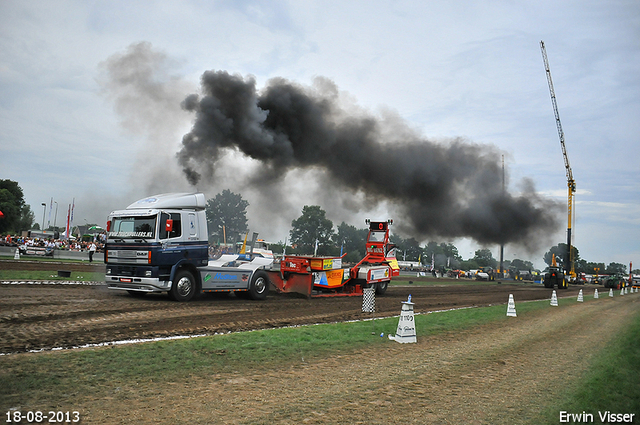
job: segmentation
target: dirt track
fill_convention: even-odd
[[[272,292],[266,301],[252,301],[229,295],[207,295],[189,303],[178,303],[171,301],[164,295],[151,294],[143,298],[132,297],[125,293],[112,291],[101,285],[86,285],[38,284],[15,285],[1,284],[0,289],[0,353],[67,347],[129,339],[219,333],[306,324],[370,318],[371,313],[362,313],[362,297],[318,298],[308,299],[291,294],[281,295]],[[549,299],[552,291],[537,285],[520,285],[498,284],[476,286],[459,284],[454,286],[418,286],[390,287],[385,296],[376,298],[376,317],[398,315],[402,302],[411,294],[417,312],[421,312],[461,307],[506,304],[510,292],[518,302],[527,300]],[[576,297],[579,287],[561,293]]]
[[[637,312],[640,299],[636,295],[595,300],[538,310],[466,330],[419,338],[417,344],[388,343],[362,352],[247,371],[219,371],[168,382],[150,380],[102,381],[96,389],[82,394],[58,394],[22,395],[10,406],[65,407],[81,412],[83,423],[117,424],[136,423],[339,424],[343,423],[540,424],[540,412],[562,400],[589,365],[591,356],[600,352]],[[0,352],[15,352],[29,349],[73,346],[83,344],[144,337],[221,332],[372,317],[361,312],[361,298],[305,298],[272,294],[264,303],[228,296],[205,297],[192,303],[175,303],[160,295],[139,299],[98,286],[80,285],[2,285],[0,289]],[[532,299],[549,299],[551,291],[538,285],[476,285],[390,287],[386,296],[376,298],[377,317],[399,314],[400,303],[411,293],[417,312],[477,305],[505,304],[511,292],[518,303]],[[558,295],[576,297],[580,287],[571,287]],[[593,293],[593,287],[587,287],[586,294]],[[4,357],[9,360],[23,355]]]

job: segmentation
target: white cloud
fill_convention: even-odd
[[[7,0],[0,7],[0,165],[3,177],[18,181],[35,211],[52,196],[63,204],[74,198],[88,221],[102,221],[109,209],[123,207],[118,198],[144,196],[145,185],[136,188],[136,170],[150,155],[171,177],[175,187],[184,186],[172,152],[191,122],[177,105],[154,131],[138,133],[123,129],[113,105],[99,92],[100,63],[136,42],[147,41],[175,62],[169,73],[182,81],[185,95],[198,85],[201,73],[210,68],[255,75],[259,87],[276,75],[309,85],[315,76],[326,76],[351,95],[356,105],[374,111],[386,108],[395,112],[428,137],[465,137],[477,143],[493,144],[505,151],[510,183],[531,177],[542,194],[566,200],[566,177],[539,47],[541,38],[546,44],[571,165],[577,182],[575,241],[584,259],[626,262],[623,256],[639,254],[636,242],[640,236],[637,214],[640,197],[640,140],[640,81],[636,76],[640,63],[639,3],[630,1],[509,2],[505,1],[357,2],[162,1],[150,2],[94,1],[26,2]],[[290,213],[279,224],[285,228]],[[268,225],[255,217],[256,226]]]

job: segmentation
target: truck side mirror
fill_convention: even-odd
[[[173,231],[173,220],[171,219],[167,219],[166,222],[166,232],[169,233]]]

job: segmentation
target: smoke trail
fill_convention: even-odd
[[[186,94],[194,90],[194,85],[184,80],[178,73],[179,63],[155,48],[148,41],[130,44],[123,52],[116,52],[100,63],[98,80],[102,95],[112,103],[124,129],[135,137],[131,142],[140,144],[132,170],[130,189],[136,193],[128,198],[170,191],[181,191],[187,188],[173,154],[176,148],[176,142],[189,122],[190,115],[180,108],[180,103]]]
[[[557,214],[558,205],[537,195],[531,182],[523,181],[524,191],[518,196],[502,192],[501,152],[493,146],[476,144],[460,139],[438,142],[419,136],[399,119],[381,119],[361,111],[342,107],[338,90],[333,83],[325,79],[318,79],[313,87],[303,87],[280,78],[270,80],[263,91],[257,92],[254,78],[245,78],[222,71],[206,71],[202,77],[202,95],[189,95],[181,104],[185,110],[195,113],[195,121],[191,131],[184,136],[178,158],[190,183],[195,184],[202,178],[212,179],[220,156],[228,149],[235,149],[262,163],[261,175],[269,174],[270,178],[258,180],[265,186],[278,181],[292,169],[323,169],[326,182],[355,193],[364,193],[368,201],[374,203],[388,201],[399,208],[403,216],[396,220],[403,232],[417,236],[470,237],[483,244],[514,242],[534,250],[540,236],[548,235],[558,227]]]

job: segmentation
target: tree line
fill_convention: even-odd
[[[345,262],[357,262],[364,256],[365,244],[368,231],[366,227],[361,228],[342,222],[336,226],[326,217],[326,213],[319,205],[305,205],[300,216],[292,221],[286,252],[296,254],[312,254],[336,256],[346,252]],[[433,264],[437,268],[444,268],[470,270],[488,266],[497,269],[499,265],[490,249],[484,248],[476,250],[472,258],[464,260],[453,243],[430,241],[424,245],[412,237],[405,239],[393,233],[390,238],[397,248],[397,258],[401,261],[418,262],[427,267]],[[226,235],[226,240],[234,242],[243,238],[248,229],[246,209],[250,204],[239,195],[227,189],[207,201],[207,215],[211,237],[210,242],[220,243]],[[578,249],[572,246],[576,272],[583,272],[589,274],[604,274],[627,273],[625,265],[613,262],[609,264],[590,262],[580,258]],[[551,265],[554,253],[557,264],[562,267],[567,250],[566,244],[560,243],[545,253],[543,259],[547,265]],[[517,259],[503,260],[503,267],[519,270],[534,270],[532,261]],[[285,248],[283,241],[270,245],[275,253],[282,253]]]
[[[302,254],[312,254],[336,256],[346,252],[345,262],[357,262],[364,256],[365,244],[368,231],[366,227],[358,228],[343,221],[335,227],[322,208],[316,205],[305,205],[300,216],[292,221],[287,248],[287,253]],[[455,244],[431,241],[423,245],[413,237],[405,239],[392,233],[391,242],[397,246],[397,258],[401,261],[418,262],[426,266],[433,264],[436,268],[445,268],[469,270],[487,266],[498,268],[498,260],[494,258],[491,250],[484,248],[476,250],[472,258],[464,261]],[[244,238],[248,229],[246,210],[250,203],[241,196],[226,189],[207,201],[206,210],[209,232],[209,243],[217,245],[224,243],[233,244]],[[0,234],[19,234],[24,230],[29,230],[39,226],[35,221],[35,215],[29,205],[25,203],[22,189],[17,182],[6,179],[0,181]],[[600,262],[590,262],[580,258],[578,248],[572,247],[575,272],[591,274],[604,274],[627,273],[626,265],[613,262],[606,265]],[[559,267],[563,267],[567,251],[567,244],[559,243],[544,254],[543,261],[550,266],[554,254]],[[533,270],[534,266],[530,261],[518,259],[504,260],[504,269],[511,267],[519,270]],[[283,241],[271,245],[275,253],[282,253],[285,247]],[[640,269],[633,272],[640,273]]]

